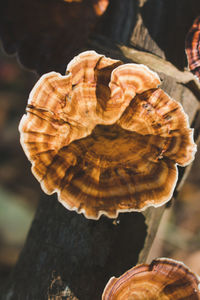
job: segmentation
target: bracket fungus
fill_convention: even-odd
[[[199,288],[200,282],[196,275],[189,270],[183,263],[170,259],[164,258],[160,258],[152,261],[150,265],[146,264],[137,265],[118,278],[112,277],[107,284],[102,295],[102,300],[157,300],[200,300],[200,290]]]
[[[93,5],[96,15],[101,16],[105,11],[106,10],[109,3],[109,0],[93,0],[94,4],[93,2]],[[86,0],[64,0],[64,1],[69,3],[76,2],[83,2]]]
[[[200,81],[200,16],[196,18],[193,24],[186,37],[186,53],[188,61],[188,64],[189,68],[193,74],[197,76]]]
[[[32,172],[39,181],[43,190],[49,195],[57,191],[59,200],[66,208],[82,213],[89,219],[98,219],[103,213],[112,219],[120,212],[141,211],[150,206],[157,207],[170,200],[177,180],[177,164],[184,166],[193,160],[196,147],[193,141],[193,131],[189,127],[188,119],[180,104],[171,98],[158,87],[160,80],[158,75],[143,65],[131,64],[124,64],[120,61],[108,58],[93,51],[86,51],[77,56],[68,64],[65,77],[55,72],[51,72],[41,77],[30,94],[27,107],[27,114],[23,116],[19,126],[19,130],[21,134],[21,143],[26,154],[32,165]]]

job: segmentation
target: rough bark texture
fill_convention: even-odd
[[[120,214],[116,221],[102,216],[99,221],[87,220],[81,215],[68,211],[57,202],[56,197],[42,194],[38,209],[25,245],[18,262],[7,285],[1,295],[2,300],[13,300],[78,299],[82,300],[101,299],[101,294],[106,283],[111,276],[118,276],[134,265],[139,261],[144,263],[156,232],[164,207],[155,209],[149,208],[145,213],[130,213]],[[200,6],[199,1],[175,0],[166,1],[162,0],[137,1],[127,0],[113,0],[98,31],[101,36],[96,36],[92,38],[88,47],[114,58],[119,58],[125,62],[135,62],[148,64],[149,67],[158,72],[163,82],[161,88],[171,96],[181,102],[189,116],[190,124],[196,129],[195,136],[197,140],[199,129],[199,86],[190,73],[179,71],[186,64],[183,43],[186,32],[195,17]],[[182,184],[189,168],[180,168],[178,185],[174,197]],[[172,22],[169,18],[173,15]],[[150,54],[146,50],[157,55]],[[137,46],[137,50],[132,47]]]

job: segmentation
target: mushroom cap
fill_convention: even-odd
[[[97,0],[95,1],[96,0],[92,1],[95,3],[93,5],[96,15],[101,16],[105,11],[106,10],[109,3],[109,0]],[[68,3],[75,2],[82,2],[85,0],[63,0],[66,2],[70,2]]]
[[[195,19],[195,20],[186,37],[186,43],[185,48],[188,61],[188,64],[189,68],[194,75],[196,75],[199,80],[200,80],[200,16]]]
[[[160,258],[152,261],[151,265],[144,264],[138,265],[129,270],[118,278],[112,277],[107,284],[102,295],[102,300],[157,300],[196,300],[200,299],[199,278],[193,273],[181,262],[166,258]]]
[[[117,217],[118,212],[141,211],[150,206],[160,206],[171,198],[177,179],[177,164],[184,166],[193,160],[196,147],[193,141],[192,129],[189,129],[188,119],[179,103],[172,99],[157,86],[160,82],[158,75],[150,70],[145,65],[127,64],[100,55],[93,51],[86,51],[77,56],[68,64],[65,77],[54,71],[42,76],[30,94],[27,107],[27,114],[23,116],[19,126],[22,147],[32,164],[32,172],[39,181],[43,190],[49,195],[57,191],[59,201],[67,208],[85,214],[86,218],[97,219],[103,214],[111,218]]]
[[[109,3],[109,0],[99,0],[93,5],[94,7],[94,9],[97,15],[100,16],[105,12]]]

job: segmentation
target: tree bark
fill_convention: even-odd
[[[41,193],[41,199],[25,245],[18,262],[7,285],[1,294],[1,300],[43,300],[47,299],[58,300],[65,299],[96,300],[100,299],[105,285],[111,276],[118,276],[139,262],[144,262],[147,256],[158,227],[165,206],[158,208],[148,208],[144,213],[123,213],[115,220],[102,216],[98,221],[89,220],[73,212],[68,211],[57,201],[55,196],[47,196]],[[168,2],[163,0],[147,1],[115,0],[110,3],[108,11],[98,29],[98,35],[94,36],[89,43],[87,47],[114,58],[118,58],[125,62],[134,62],[146,64],[160,75],[162,82],[161,88],[176,100],[180,101],[188,114],[190,123],[195,129],[195,140],[199,134],[199,85],[191,73],[181,70],[185,63],[184,50],[178,58],[176,50],[172,51],[174,37],[180,35],[175,18],[173,31],[168,27],[166,14],[174,13],[173,6],[179,7],[179,12],[185,21],[185,33],[197,11],[191,12],[191,2],[174,0]],[[174,195],[175,199],[190,167],[186,168],[179,168],[179,180]],[[146,28],[152,11],[156,7],[156,18],[152,18],[152,23]],[[159,40],[161,30],[163,36],[168,36],[166,44]],[[184,9],[188,5],[189,14],[184,17],[185,11],[181,13],[180,8]],[[171,43],[169,40],[170,34],[174,36]],[[180,48],[182,39],[177,42]],[[196,0],[193,5],[199,6]],[[165,15],[164,21],[161,17]],[[169,57],[169,62],[165,59]]]

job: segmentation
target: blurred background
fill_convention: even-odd
[[[38,77],[35,73],[28,71],[18,63],[16,57],[7,56],[3,51],[0,44],[0,281],[6,280],[16,261],[22,248],[32,221],[37,205],[41,191],[39,184],[33,176],[30,169],[30,165],[20,145],[19,138],[18,125],[21,118],[24,113],[29,94]],[[186,264],[195,272],[200,275],[200,171],[200,152],[198,152],[189,176],[186,181],[176,202],[172,203],[171,207],[166,210],[162,219],[159,229],[148,258],[148,262],[157,257],[168,257],[183,261]]]

